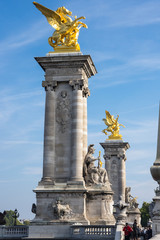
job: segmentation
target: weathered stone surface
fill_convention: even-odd
[[[88,78],[95,74],[96,70],[91,58],[89,55],[79,55],[72,54],[68,55],[64,54],[51,54],[51,56],[45,57],[37,57],[36,59],[45,72],[45,81],[43,81],[42,85],[45,89],[46,93],[45,120],[44,137],[44,148],[43,171],[43,176],[40,184],[53,184],[56,182],[63,183],[68,181],[79,182],[83,185],[83,178],[82,174],[83,162],[83,158],[87,151],[87,98],[89,94],[88,83]]]
[[[86,191],[83,178],[83,164],[84,156],[87,151],[87,97],[89,96],[88,79],[97,72],[90,56],[86,55],[72,54],[71,55],[51,54],[50,56],[46,57],[35,58],[45,72],[45,81],[41,82],[46,92],[45,116],[44,137],[43,177],[34,191],[37,199],[35,217],[29,229],[29,238],[36,237],[66,237],[70,236],[70,225],[78,223],[88,225],[89,221],[86,215]]]
[[[61,222],[70,222],[74,223],[78,222],[80,223],[87,224],[90,222],[87,220],[86,213],[86,203],[85,205],[86,197],[86,190],[78,188],[67,188],[67,185],[59,186],[55,184],[53,187],[46,187],[48,188],[39,187],[35,190],[36,194],[37,203],[36,214],[35,218],[32,222],[32,223],[36,223],[40,222],[45,224],[46,220],[48,222],[56,222],[54,223]],[[57,201],[59,201],[61,206],[67,206],[68,204],[68,210],[70,210],[69,212],[62,217],[57,218],[59,217],[55,214],[55,208],[57,204]]]
[[[115,225],[115,219],[113,215],[113,193],[111,190],[110,192],[104,189],[103,190],[101,189],[88,189],[87,194],[86,203],[86,207],[87,211],[86,212],[87,218],[90,222],[90,224],[95,225],[105,225],[103,224],[110,225]]]
[[[113,198],[115,203],[119,201],[119,196],[122,196],[122,201],[125,202],[125,198],[126,178],[126,172],[125,165],[126,157],[125,153],[128,148],[130,147],[128,143],[121,140],[109,140],[103,143],[100,143],[104,150],[105,167],[108,174],[109,181],[111,184],[114,194]]]
[[[45,72],[45,80],[42,84],[46,92],[45,120],[44,139],[43,177],[34,191],[36,194],[36,206],[35,217],[29,228],[29,238],[60,238],[62,239],[71,237],[71,225],[86,225],[93,224],[104,225],[104,224],[115,225],[115,220],[113,214],[113,195],[107,175],[106,170],[101,168],[99,172],[101,177],[97,183],[87,186],[84,181],[83,172],[84,158],[87,152],[87,98],[90,94],[88,87],[88,78],[97,72],[90,56],[70,54],[72,55],[51,54],[47,57],[35,58]],[[101,174],[103,170],[105,174]]]

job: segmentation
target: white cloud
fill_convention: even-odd
[[[115,54],[111,53],[108,53],[100,51],[95,51],[87,49],[87,50],[92,57],[93,61],[96,63],[97,63],[110,60],[113,59],[115,59],[116,55],[115,57]]]
[[[8,105],[3,106],[3,108],[1,108],[0,116],[1,125],[1,127],[3,123],[7,123],[8,120],[12,117],[14,113],[18,112],[23,108],[19,105],[15,105],[12,104]]]
[[[122,7],[118,8],[115,10],[111,10],[108,14],[108,25],[111,27],[127,27],[142,26],[151,24],[160,23],[160,15],[159,8],[160,10],[160,5],[159,1],[149,1],[142,3],[140,2],[137,4],[136,5],[132,4],[128,7],[126,5],[122,5]]]
[[[22,99],[26,99],[34,96],[38,96],[42,94],[42,91],[40,90],[36,90],[31,92],[26,92],[13,95],[3,95],[0,100],[0,104],[2,102],[14,101]]]
[[[155,196],[154,190],[158,185],[155,181],[151,179],[152,180],[147,180],[147,177],[146,179],[139,181],[138,180],[133,182],[134,181],[127,181],[127,186],[131,186],[131,194],[134,196],[138,197],[137,200],[137,202],[141,205],[138,207],[142,207],[141,206],[144,201],[149,202],[151,202],[153,197]]]
[[[131,67],[135,67],[141,69],[145,69],[153,71],[158,70],[160,69],[160,56],[154,55],[150,56],[140,56],[134,59],[134,57],[129,63],[129,64]]]
[[[26,167],[22,172],[22,174],[31,175],[41,175],[42,173],[42,168],[40,167]]]
[[[141,72],[143,73],[144,69],[148,72],[158,70],[160,70],[160,56],[154,55],[145,55],[141,56],[136,56],[130,59],[123,60],[124,62],[116,66],[106,68],[102,69],[99,73],[100,76],[98,77],[99,79],[104,78],[104,76],[108,78],[112,77],[114,75],[115,77],[118,73],[119,76],[126,76],[138,74]],[[123,82],[122,80],[122,83],[126,83],[125,81]],[[148,80],[147,77],[146,79]],[[141,81],[141,78],[140,79]]]
[[[147,122],[145,118],[145,121],[133,120],[128,119],[124,121],[126,122],[134,125],[145,126],[149,127],[154,126],[158,125],[157,124],[157,119],[148,121]],[[141,111],[141,112],[148,109],[149,110],[155,108],[159,109],[158,108],[158,104],[152,104],[154,105],[149,105],[141,107],[133,108],[131,110],[123,111],[122,110],[121,114],[129,114],[129,113]]]
[[[91,125],[89,126],[93,125],[97,125],[95,126],[100,125],[101,125],[101,122],[99,120],[93,119],[88,119],[87,123],[88,121],[88,126]]]
[[[42,20],[32,24],[29,28],[22,31],[23,32],[18,32],[18,31],[13,35],[8,37],[8,39],[2,40],[0,43],[0,53],[5,53],[5,55],[7,51],[9,51],[23,47],[37,41],[47,35],[47,34],[52,32],[52,29],[46,24],[44,20]],[[45,28],[44,26],[45,23]]]
[[[144,170],[138,170],[136,173],[136,174],[141,175],[148,175],[149,172],[150,174],[150,170],[148,169]]]
[[[22,144],[37,145],[41,145],[44,143],[41,141],[31,141],[27,140],[29,141],[21,140],[12,140],[8,141],[0,141],[0,144],[9,145],[9,146],[13,145],[17,145],[18,143],[18,145]]]
[[[153,158],[154,154],[154,150],[151,151],[151,149],[147,149],[147,148],[139,150],[135,148],[134,150],[132,149],[130,149],[127,153],[127,157],[129,161],[134,161],[136,165],[138,162],[139,166],[141,164],[143,164],[142,161],[150,158],[151,159]]]

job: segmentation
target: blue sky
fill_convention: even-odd
[[[100,132],[106,127],[101,119],[105,117],[105,109],[115,116],[119,114],[119,122],[125,125],[126,129],[121,129],[123,140],[129,142],[131,147],[127,152],[126,170],[127,176],[127,185],[132,187],[132,195],[137,196],[140,207],[143,201],[151,202],[157,184],[152,179],[150,172],[150,167],[154,162],[156,155],[159,101],[160,97],[159,91],[160,87],[160,1],[136,0],[87,0],[38,0],[40,4],[54,10],[61,6],[68,8],[74,15],[87,17],[84,22],[88,25],[88,29],[81,28],[79,41],[82,53],[91,55],[97,69],[98,73],[88,81],[91,95],[88,99],[88,144],[95,143],[97,156],[99,150],[104,151],[98,143],[105,141],[106,136]],[[1,60],[0,69],[1,86],[0,91],[0,188],[1,195],[0,200],[0,211],[18,208],[21,218],[31,218],[35,217],[30,211],[32,203],[35,202],[35,195],[32,191],[36,186],[42,175],[43,137],[45,93],[40,84],[44,79],[44,73],[33,57],[44,56],[52,50],[48,43],[48,37],[52,35],[53,30],[44,17],[35,7],[30,0],[0,0],[0,7],[1,11],[0,18],[1,27],[0,50],[0,56]]]

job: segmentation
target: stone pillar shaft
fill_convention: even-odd
[[[44,134],[44,146],[43,165],[43,175],[42,179],[45,181],[52,181],[53,177],[54,179],[54,175],[55,161],[54,163],[55,155],[55,128],[54,124],[55,120],[55,93],[51,86],[47,86],[46,88],[45,86],[46,94],[45,111],[45,115]]]
[[[78,88],[78,85],[76,85],[75,89],[73,90],[73,94],[72,113],[72,155],[71,160],[72,164],[71,175],[71,180],[74,181],[83,181],[82,173],[83,161],[82,148],[83,150],[83,103],[82,90]]]
[[[84,159],[87,152],[87,144],[88,146],[87,141],[87,97],[84,96],[83,99],[83,159]]]
[[[122,197],[122,199],[125,203],[125,193],[126,183],[126,179],[125,164],[125,160],[122,158],[120,158],[119,167],[119,195],[123,196]]]
[[[104,154],[106,171],[107,171],[110,183],[111,183],[112,189],[114,192],[114,197],[113,195],[114,201],[115,203],[119,201],[120,195],[122,201],[125,202],[125,198],[126,178],[126,172],[125,165],[126,157],[125,153],[128,148],[130,147],[128,143],[126,142],[113,140],[111,141],[106,141],[105,143],[101,143],[101,145],[104,149]]]

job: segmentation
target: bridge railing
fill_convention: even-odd
[[[101,225],[102,226],[90,225],[73,225],[72,227],[71,225],[72,237],[74,239],[99,239],[104,240],[102,239],[109,240],[113,240],[115,236],[115,230],[116,230],[115,226]]]
[[[16,238],[27,237],[28,235],[28,226],[20,225],[18,226],[10,226],[12,227],[6,226],[1,226],[0,229],[0,236],[1,240],[3,238]]]

